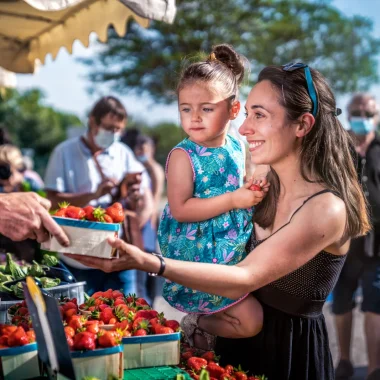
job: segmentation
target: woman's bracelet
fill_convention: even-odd
[[[160,262],[160,267],[158,272],[156,273],[152,272],[148,272],[148,275],[151,276],[155,277],[158,276],[162,276],[165,270],[166,266],[166,264],[162,255],[162,254],[154,252],[151,252],[151,254],[159,258]]]

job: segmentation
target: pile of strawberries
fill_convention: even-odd
[[[202,379],[206,378],[212,380],[228,380],[232,379],[241,380],[268,380],[264,375],[260,376],[248,376],[246,372],[241,369],[241,367],[235,368],[231,365],[227,365],[224,367],[220,366],[217,362],[219,359],[212,350],[199,355],[196,350],[186,344],[182,344],[181,349],[182,349],[181,356],[181,367],[188,372],[193,379]]]
[[[16,326],[21,326],[26,332],[32,328],[32,324],[30,315],[25,300],[22,301],[13,305],[8,309],[8,313],[11,318],[11,323]]]
[[[124,211],[121,203],[117,202],[105,209],[98,207],[96,208],[90,205],[83,208],[74,206],[71,206],[69,203],[63,202],[59,204],[59,208],[53,215],[53,216],[80,220],[84,220],[97,222],[110,223],[119,223],[123,222],[124,218]]]
[[[107,325],[113,325],[112,330],[120,330],[122,333],[122,337],[135,336],[142,336],[154,334],[166,334],[173,333],[179,330],[179,323],[174,320],[166,320],[163,313],[159,313],[151,308],[145,299],[139,298],[133,294],[125,295],[120,291],[110,289],[104,292],[96,292],[83,304],[79,306],[79,310],[83,313],[87,314],[89,320],[97,320],[101,323]]]
[[[36,341],[36,339],[34,331],[30,329],[26,332],[23,327],[19,326],[12,325],[0,324],[0,349],[22,346]]]

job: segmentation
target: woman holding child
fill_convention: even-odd
[[[117,239],[109,240],[110,245],[120,250],[120,259],[106,260],[70,255],[84,264],[108,272],[129,269],[137,269],[161,274],[172,283],[180,284],[181,288],[221,298],[222,308],[215,307],[209,312],[190,310],[183,323],[186,336],[195,345],[213,344],[212,336],[217,335],[216,350],[223,360],[247,369],[252,373],[264,373],[271,379],[329,380],[335,378],[322,307],[338,276],[344,262],[351,238],[364,234],[370,229],[365,202],[351,157],[349,137],[337,118],[339,114],[332,91],[320,73],[303,64],[297,63],[283,66],[271,66],[263,69],[245,104],[246,118],[239,131],[247,140],[253,162],[257,165],[269,165],[268,184],[262,179],[263,190],[250,191],[252,180],[242,187],[211,194],[211,200],[200,197],[193,191],[187,191],[185,199],[176,193],[169,196],[170,208],[182,223],[203,223],[206,232],[211,224],[215,230],[209,237],[220,244],[216,238],[215,224],[206,222],[228,214],[230,220],[241,228],[237,220],[246,216],[245,212],[239,215],[238,208],[245,209],[256,204],[245,253],[231,264],[207,261],[207,252],[203,251],[192,260],[181,255],[174,257],[169,246],[164,258],[146,254],[140,250]],[[202,154],[219,148],[231,149],[232,155],[241,153],[239,146],[227,136],[228,124],[236,116],[240,106],[237,100],[241,58],[232,48],[216,46],[209,58],[198,67],[193,65],[184,72],[178,88],[179,106],[183,127],[189,136],[184,151],[190,145],[204,148]],[[203,164],[198,158],[178,149],[173,152],[181,163],[183,173],[193,173],[194,189],[198,186],[194,165]],[[175,163],[170,158],[168,166],[168,188],[174,180]],[[237,82],[229,81],[233,87],[224,86],[229,69]],[[182,212],[190,200],[192,206],[191,215]],[[198,228],[196,238],[201,238],[203,230]],[[215,118],[209,124],[210,114]]]

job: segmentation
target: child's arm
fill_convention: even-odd
[[[227,193],[211,198],[193,198],[193,170],[189,158],[185,152],[179,149],[175,149],[171,154],[168,165],[167,172],[167,186],[168,200],[171,212],[174,218],[180,222],[198,222],[213,218],[233,209],[241,209],[248,208],[260,202],[264,196],[264,192],[260,191],[252,191],[248,189],[252,182],[251,181],[241,188],[233,192]]]

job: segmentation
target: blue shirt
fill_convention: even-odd
[[[56,147],[50,157],[45,176],[45,189],[65,193],[95,193],[102,180],[101,176],[97,168],[91,151],[83,142],[80,137],[76,137],[63,142]],[[127,173],[143,172],[141,188],[143,189],[149,187],[149,178],[142,164],[137,161],[131,149],[124,144],[119,142],[115,142],[106,150],[100,153],[97,157],[99,163],[105,176],[119,183]],[[94,206],[108,206],[111,202],[111,195],[107,194],[89,203]]]

